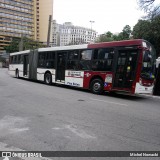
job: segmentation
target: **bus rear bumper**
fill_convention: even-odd
[[[136,83],[135,92],[135,94],[153,94],[153,85],[151,86],[143,86],[138,83]]]

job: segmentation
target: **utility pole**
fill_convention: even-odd
[[[89,21],[91,24],[91,32],[92,30],[92,24],[96,22],[91,20]]]
[[[49,19],[48,30],[47,43],[47,47],[49,47],[50,41],[50,36],[51,32],[50,34],[51,30],[51,25],[52,19],[52,15],[49,15]]]
[[[23,51],[23,34],[21,34],[21,39],[19,43],[19,51]]]
[[[90,44],[92,40],[92,25],[95,21],[90,20],[91,25],[91,29],[90,40]]]
[[[23,26],[22,28],[23,23],[22,22],[23,22],[23,18],[22,17],[21,23],[21,39],[19,43],[19,51],[23,51]]]

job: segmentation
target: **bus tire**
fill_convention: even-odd
[[[97,94],[102,94],[103,92],[104,84],[103,86],[103,81],[100,79],[93,79],[91,82],[90,89],[92,93]]]
[[[46,73],[44,77],[44,80],[45,84],[50,85],[52,82],[52,75],[50,73]]]
[[[16,69],[15,76],[17,78],[19,78],[19,73],[18,69]]]

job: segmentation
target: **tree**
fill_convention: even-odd
[[[133,33],[132,31],[133,38],[144,39],[148,41],[152,44],[153,44],[156,50],[157,54],[159,54],[160,52],[160,42],[159,44],[160,40],[160,16],[157,16],[151,20],[139,20],[137,24],[133,27]]]
[[[156,0],[138,0],[138,4],[142,10],[143,10],[147,13],[147,17],[145,18],[150,19],[151,19],[159,15],[160,15],[160,5],[155,5]]]
[[[8,53],[17,52],[19,51],[19,44],[20,38],[12,38],[12,40],[9,46],[5,46],[4,48]]]
[[[149,9],[150,9],[153,4],[156,0],[139,0],[138,2],[141,9],[143,9],[147,11]]]
[[[113,41],[112,35],[114,35],[109,31],[105,33],[100,35],[97,41],[98,42],[108,42]]]
[[[37,41],[35,41],[26,37],[23,37],[23,50],[27,50],[39,48],[44,47],[45,47],[47,46],[42,43]],[[21,39],[19,38],[12,38],[12,40],[9,46],[4,47],[4,48],[8,54],[9,53],[17,52],[19,51],[19,47]]]
[[[148,20],[139,20],[137,24],[133,27],[133,31],[132,32],[133,38],[138,39],[138,38],[145,39],[150,41],[152,39],[151,26],[151,22]]]
[[[107,33],[106,31],[106,37],[111,38],[112,38],[113,34],[113,32],[112,34],[109,30]]]
[[[131,32],[131,27],[128,25],[127,25],[123,28],[122,33],[122,35],[124,40],[130,39],[130,37],[132,30]]]
[[[4,59],[1,55],[0,57],[0,62],[5,62],[5,57]]]
[[[127,25],[123,28],[122,32],[121,32],[118,34],[114,34],[109,31],[101,35],[100,36],[97,41],[98,42],[106,42],[115,41],[126,40],[130,39],[130,37],[132,30],[131,32],[131,27],[128,25]]]

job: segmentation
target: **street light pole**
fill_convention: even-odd
[[[91,26],[91,30],[90,39],[90,43],[92,40],[92,25],[95,21],[90,20]]]
[[[22,21],[23,23],[23,19],[22,17],[21,24],[21,39],[19,45],[19,51],[23,51],[23,29],[22,24],[23,26]]]
[[[49,47],[50,43],[50,36],[51,32],[50,34],[51,30],[51,25],[52,19],[52,15],[49,15],[49,19],[48,30],[47,43],[47,47]]]
[[[91,32],[92,30],[92,24],[96,22],[91,20],[89,21],[91,24]]]

